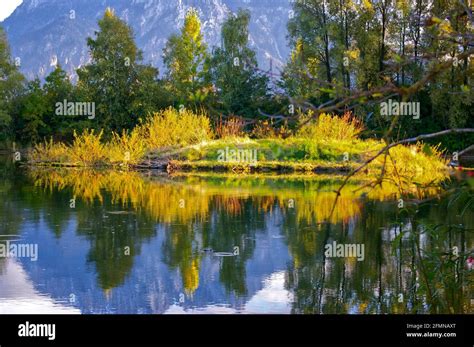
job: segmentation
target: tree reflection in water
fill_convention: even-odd
[[[250,260],[265,263],[256,251],[258,235],[269,234],[281,238],[287,246],[291,260],[286,266],[285,287],[293,298],[292,313],[472,313],[472,273],[466,269],[466,259],[473,251],[474,215],[472,209],[462,209],[472,197],[472,189],[465,183],[451,194],[440,197],[440,187],[416,188],[402,198],[406,201],[404,208],[398,208],[399,190],[390,184],[360,189],[363,183],[354,181],[344,189],[332,214],[332,205],[340,179],[323,176],[305,178],[293,176],[275,177],[241,177],[228,175],[178,176],[155,176],[134,172],[71,170],[29,170],[27,177],[10,178],[0,185],[0,194],[10,197],[0,200],[2,223],[13,234],[20,232],[22,222],[17,201],[23,201],[34,215],[32,219],[38,222],[41,214],[58,240],[74,213],[77,219],[76,234],[90,242],[90,248],[87,259],[96,269],[98,286],[106,292],[125,283],[134,266],[134,259],[141,254],[142,246],[163,231],[164,239],[159,250],[164,264],[180,273],[184,293],[190,298],[200,286],[203,260],[210,259],[219,265],[219,280],[228,294],[244,298],[250,295],[248,287],[248,264]],[[365,244],[365,260],[359,261],[355,258],[327,258],[324,254],[324,245],[333,242]],[[233,252],[238,249],[238,256],[217,257],[216,252]],[[70,208],[71,199],[75,199],[75,209]],[[280,220],[276,228],[269,223]]]

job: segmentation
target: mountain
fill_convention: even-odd
[[[256,50],[260,69],[268,70],[272,64],[274,73],[285,62],[289,53],[286,37],[286,26],[291,6],[290,0],[25,0],[2,24],[7,34],[14,58],[20,57],[22,72],[30,79],[36,76],[44,79],[58,61],[71,76],[75,76],[75,69],[90,60],[85,38],[94,36],[98,19],[102,17],[107,6],[113,8],[116,14],[132,27],[137,45],[144,52],[144,61],[160,68],[160,75],[164,73],[162,54],[165,43],[171,34],[178,32],[183,23],[187,9],[193,7],[198,10],[203,26],[204,37],[210,48],[220,45],[220,31],[222,23],[230,13],[242,8],[250,9],[252,17],[250,27],[250,40],[252,48]]]

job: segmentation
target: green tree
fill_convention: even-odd
[[[158,71],[150,66],[141,65],[142,53],[137,47],[134,41],[132,30],[129,26],[117,17],[109,7],[105,13],[103,18],[98,22],[99,26],[95,39],[88,38],[87,42],[92,60],[90,64],[78,69],[79,81],[78,86],[83,97],[96,104],[97,119],[99,127],[108,128],[116,131],[120,131],[125,128],[131,128],[137,123],[138,117],[134,112],[138,110],[145,110],[146,106],[137,107],[137,96],[144,90],[148,88],[153,89]]]
[[[259,106],[264,102],[268,92],[268,78],[257,70],[257,63],[256,54],[248,45],[250,15],[250,11],[239,10],[236,16],[230,16],[223,25],[221,33],[222,37],[222,46],[214,49],[214,53],[209,62],[209,77],[216,89],[219,102],[219,107],[225,112],[229,114],[237,114],[247,116],[254,116]]]
[[[315,90],[317,87],[308,74],[308,70],[307,61],[305,53],[303,41],[299,38],[295,43],[295,45],[291,53],[289,60],[284,68],[280,85],[290,97],[297,97],[302,99],[311,100]]]
[[[302,2],[295,2],[294,7],[295,14],[288,24],[290,42],[294,47],[299,40],[302,43],[305,51],[306,62],[309,66],[313,75],[317,78],[328,83],[332,82],[333,75],[330,51],[330,43],[329,29],[330,23],[328,0],[309,0]]]
[[[337,112],[350,108],[359,116],[364,116],[367,129],[384,134],[388,128],[393,136],[404,138],[420,134],[421,129],[428,133],[436,132],[447,128],[472,127],[474,95],[472,85],[473,65],[468,53],[472,50],[472,18],[467,0],[457,2],[418,0],[363,0],[359,1],[341,0],[308,0],[293,2],[293,17],[288,23],[289,41],[293,51],[283,73],[281,85],[297,106],[314,108],[323,104]],[[420,103],[420,118],[380,116],[380,103],[383,98]],[[443,144],[457,150],[472,144],[472,135],[455,135],[444,138]]]
[[[48,135],[48,131],[46,123],[44,121],[45,116],[48,112],[48,105],[42,88],[40,80],[37,78],[28,83],[25,95],[21,98],[20,103],[21,105],[19,114],[15,121],[16,134],[20,141],[24,143],[33,144],[43,139],[44,136]]]
[[[135,115],[139,115],[140,118],[145,117],[159,110],[167,108],[173,104],[173,99],[170,91],[166,89],[165,81],[156,79],[157,71],[155,68],[147,65],[138,66],[140,78],[137,84],[137,88],[134,95],[131,105],[131,114]]]
[[[334,42],[331,51],[334,61],[334,74],[338,83],[348,90],[351,88],[351,64],[357,56],[358,52],[357,48],[353,44],[354,36],[356,33],[355,20],[357,17],[357,11],[354,3],[350,0],[338,0],[329,2],[329,12],[332,19],[329,32]]]
[[[170,90],[174,94],[177,101],[183,104],[192,103],[195,105],[204,101],[209,90],[205,84],[204,78],[207,73],[207,67],[205,63],[208,58],[207,46],[203,39],[201,31],[201,23],[196,10],[191,8],[187,13],[185,19],[180,35],[172,35],[169,39],[164,50],[164,62],[167,68],[167,76]]]
[[[434,83],[430,84],[428,89],[431,105],[431,114],[422,119],[424,127],[428,129],[438,130],[447,127],[474,127],[474,62],[472,58],[457,59],[457,57],[472,48],[472,39],[473,31],[469,16],[465,12],[465,7],[459,2],[440,1],[434,3],[432,10],[432,22],[425,30],[423,40],[425,44],[422,48],[426,55],[435,56],[442,62],[448,59],[453,61],[450,67],[441,74]],[[455,136],[449,137],[454,149],[460,150],[473,143],[474,136]],[[446,40],[445,38],[453,35],[458,32],[459,40]]]
[[[0,143],[8,139],[12,139],[12,130],[15,114],[15,102],[22,94],[24,90],[24,78],[17,68],[12,62],[7,38],[1,26],[0,29]]]
[[[290,46],[294,48],[291,58],[288,63],[283,72],[283,86],[291,96],[301,97],[314,102],[324,101],[328,99],[328,90],[332,89],[332,85],[334,77],[334,59],[331,53],[331,47],[334,43],[330,35],[330,29],[333,24],[333,20],[330,15],[329,10],[329,4],[327,0],[308,0],[306,1],[296,1],[293,6],[294,16],[288,23],[288,35]],[[305,95],[294,95],[301,92]]]
[[[48,133],[58,139],[62,139],[72,136],[72,128],[75,122],[74,121],[73,116],[56,115],[56,103],[62,103],[65,99],[69,102],[74,100],[73,92],[74,88],[66,72],[62,69],[60,65],[57,66],[46,78],[43,88],[46,100],[47,100],[47,113],[45,114],[44,121],[48,128]]]

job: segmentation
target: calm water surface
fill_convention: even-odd
[[[469,270],[466,258],[473,255],[474,204],[468,205],[474,190],[465,182],[451,193],[439,198],[437,189],[416,193],[400,207],[395,187],[356,190],[362,186],[354,182],[344,191],[333,211],[334,193],[341,181],[325,176],[311,178],[291,177],[169,176],[146,173],[78,170],[21,170],[4,162],[0,167],[0,243],[38,245],[38,259],[11,256],[0,258],[0,313],[374,313],[474,313],[473,270]],[[364,258],[325,256],[325,244],[364,244]]]

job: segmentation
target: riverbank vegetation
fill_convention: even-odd
[[[473,109],[471,29],[465,7],[461,4],[436,4],[425,8],[421,2],[407,2],[400,5],[378,4],[369,0],[361,3],[329,1],[330,6],[312,0],[293,4],[293,15],[288,24],[288,38],[293,52],[278,76],[260,69],[249,39],[250,12],[241,9],[222,23],[220,47],[208,47],[203,35],[198,10],[189,9],[179,32],[169,38],[163,52],[165,70],[160,79],[158,69],[143,62],[142,53],[135,43],[132,29],[109,8],[98,22],[99,30],[87,42],[92,59],[77,70],[77,76],[68,76],[59,64],[44,80],[25,81],[11,57],[5,35],[0,32],[0,91],[2,101],[0,141],[13,142],[32,148],[27,157],[29,164],[79,166],[165,167],[171,170],[235,170],[249,172],[264,170],[315,172],[329,170],[383,176],[399,184],[428,184],[440,182],[446,177],[444,153],[458,166],[458,155],[473,148]],[[415,16],[431,18],[424,23],[410,20]],[[460,37],[463,43],[448,37]],[[462,11],[462,16],[450,15]]]
[[[325,172],[350,171],[385,146],[383,142],[375,139],[362,139],[358,136],[363,130],[362,125],[348,113],[342,117],[324,114],[316,122],[310,119],[311,114],[301,117],[304,123],[294,132],[289,132],[283,137],[272,132],[264,133],[259,130],[259,138],[236,132],[234,122],[229,122],[230,130],[226,130],[227,124],[220,124],[220,136],[212,129],[209,117],[204,113],[196,114],[188,110],[179,111],[172,108],[168,108],[152,117],[129,133],[125,132],[119,135],[113,131],[110,141],[103,141],[103,132],[98,133],[87,129],[81,134],[75,133],[73,143],[68,145],[50,140],[36,145],[29,156],[31,163],[58,166],[85,166],[89,167],[112,166],[149,168],[162,166],[174,171],[188,171],[192,170],[209,171],[260,172],[276,171],[285,172]],[[441,182],[447,177],[446,161],[437,147],[420,143],[408,146],[399,146],[391,149],[386,157],[378,157],[362,175],[375,174],[383,170],[387,177],[403,186],[414,184],[433,184]]]

